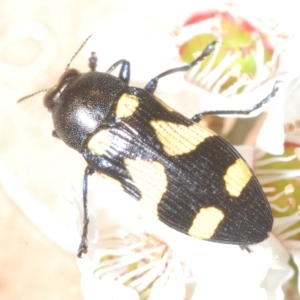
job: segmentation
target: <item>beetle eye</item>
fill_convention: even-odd
[[[72,77],[79,75],[80,73],[78,70],[74,69],[67,69],[62,75],[59,79],[56,85],[51,88],[45,95],[43,99],[44,106],[51,112],[52,112],[57,98],[59,97],[61,93],[67,85]]]

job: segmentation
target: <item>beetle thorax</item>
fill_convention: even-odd
[[[77,74],[75,76],[64,78],[58,85],[48,92],[51,96],[45,104],[52,113],[55,130],[57,134],[66,144],[80,152],[82,152],[84,146],[91,135],[101,126],[105,126],[111,116],[111,110],[119,96],[126,90],[127,85],[117,78],[109,74],[96,72],[89,72],[91,73]]]

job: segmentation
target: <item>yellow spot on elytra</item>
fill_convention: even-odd
[[[241,193],[250,180],[252,176],[252,174],[249,168],[242,158],[238,158],[235,163],[228,168],[224,178],[226,189],[229,194],[230,195],[234,197],[239,197]]]
[[[219,209],[215,207],[204,207],[206,208],[201,208],[199,212],[194,219],[193,223],[188,232],[189,235],[197,238],[204,239],[209,239],[213,236],[221,221],[223,220],[224,216],[223,212]]]
[[[126,167],[135,185],[140,192],[141,196],[140,200],[152,213],[157,215],[157,207],[167,189],[167,178],[164,166],[160,163],[156,161],[152,162],[140,160],[125,158],[124,161]]]
[[[111,145],[111,139],[112,141],[111,135],[108,129],[105,129],[101,130],[93,136],[90,140],[87,145],[87,148],[94,154],[100,155],[104,155]]]
[[[179,155],[184,154],[196,149],[206,138],[216,135],[214,132],[196,123],[191,125],[182,125],[165,121],[159,120],[157,121],[151,121],[150,124],[154,129],[159,140],[163,145],[164,150],[167,154],[172,155]]]
[[[116,117],[122,118],[126,118],[132,115],[136,110],[139,104],[138,98],[136,96],[129,94],[125,93],[123,94],[122,94],[118,101],[115,113]]]

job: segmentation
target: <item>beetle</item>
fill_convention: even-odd
[[[83,206],[84,212],[82,236],[78,251],[78,257],[87,252],[88,247],[87,236],[89,219],[87,207],[88,178],[95,172],[112,179],[120,185],[124,191],[147,207],[157,218],[177,231],[193,237],[215,242],[239,245],[247,249],[248,245],[258,243],[267,238],[273,224],[273,217],[269,203],[257,179],[242,157],[229,142],[199,123],[204,115],[248,114],[257,109],[274,97],[278,89],[276,82],[273,89],[268,96],[248,110],[210,111],[197,114],[190,119],[173,110],[154,94],[160,79],[177,72],[184,72],[195,66],[214,51],[217,42],[213,41],[203,51],[200,56],[188,64],[181,67],[170,69],[152,78],[144,88],[130,87],[130,63],[124,59],[117,61],[105,73],[96,71],[97,57],[93,51],[89,59],[90,72],[82,73],[75,69],[69,69],[69,64],[55,86],[48,90],[44,97],[44,105],[52,115],[55,130],[54,135],[60,138],[63,142],[83,155],[87,163],[83,179]],[[111,74],[118,66],[120,69],[118,77]],[[19,100],[19,102],[33,95],[33,94]],[[84,45],[86,40],[72,59]]]

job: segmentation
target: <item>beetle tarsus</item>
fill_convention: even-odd
[[[156,76],[152,79],[149,82],[145,87],[145,91],[146,90],[152,94],[155,92],[159,79],[168,75],[178,72],[183,72],[188,70],[196,65],[201,61],[203,60],[213,52],[217,43],[219,43],[217,41],[213,41],[207,46],[206,47],[199,57],[198,56],[195,60],[188,64],[181,67],[171,69],[164,72]]]
[[[88,180],[88,176],[92,175],[94,172],[94,170],[88,166],[87,166],[84,173],[83,184],[83,228],[81,240],[79,247],[78,253],[77,257],[81,257],[82,253],[87,253],[87,240],[88,228],[89,220],[88,215],[87,200]]]
[[[253,106],[252,108],[243,110],[221,110],[209,111],[203,112],[195,115],[190,119],[194,122],[199,122],[202,118],[203,116],[210,115],[235,115],[239,114],[243,115],[247,115],[256,110],[260,108],[265,104],[272,98],[275,97],[276,94],[279,89],[278,85],[279,81],[275,81],[272,91],[262,100],[258,103]]]
[[[82,257],[82,254],[86,254],[87,252],[88,247],[87,242],[88,227],[89,219],[87,219],[86,221],[85,219],[83,230],[80,244],[78,250],[77,256],[80,258]]]

